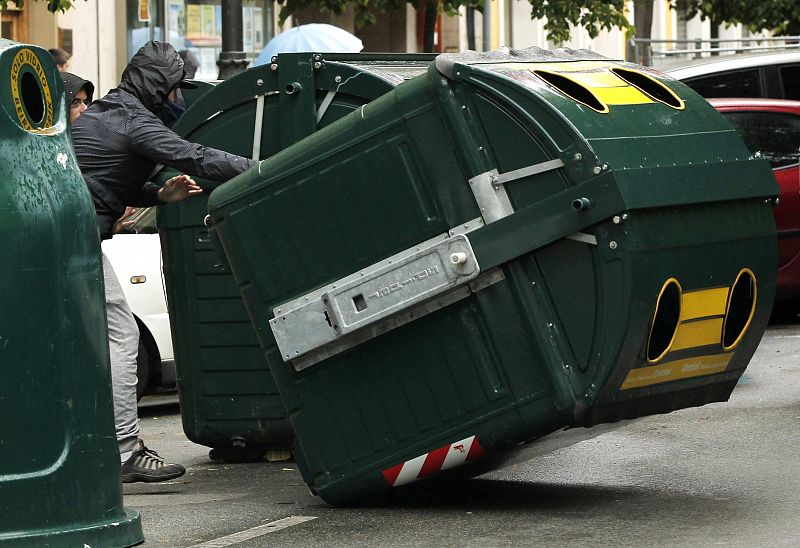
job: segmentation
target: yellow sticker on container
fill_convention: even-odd
[[[718,288],[690,291],[682,294],[681,311],[681,321],[685,321],[705,317],[720,315],[724,315],[730,287],[718,287]]]
[[[709,345],[720,345],[722,336],[723,317],[715,317],[680,323],[672,345],[669,351],[675,351]]]
[[[618,87],[592,87],[591,89],[596,97],[603,103],[607,105],[629,105],[655,103],[652,99],[634,87],[628,86],[620,86]]]

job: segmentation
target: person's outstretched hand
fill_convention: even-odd
[[[117,234],[127,230],[131,225],[133,221],[129,218],[139,209],[132,207],[128,206],[125,210],[123,214],[116,222],[113,230],[114,234]]]
[[[165,182],[164,186],[158,191],[158,197],[161,202],[177,202],[193,195],[199,194],[203,192],[202,188],[188,175],[183,174],[171,178]]]

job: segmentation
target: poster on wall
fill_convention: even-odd
[[[139,22],[146,23],[150,22],[150,0],[138,0],[138,18]]]
[[[261,51],[265,44],[264,35],[264,12],[262,8],[257,6],[243,6],[243,44],[244,50],[249,57],[256,57]]]
[[[180,0],[170,0],[168,5],[167,16],[168,41],[180,50],[185,46],[186,23],[185,10],[185,4]]]
[[[221,19],[220,6],[204,4],[186,4],[186,39],[194,46],[219,46],[221,43]]]
[[[200,5],[190,4],[186,6],[186,38],[194,43],[201,38],[201,20]]]

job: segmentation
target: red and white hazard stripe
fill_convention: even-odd
[[[394,487],[404,485],[435,474],[443,470],[449,469],[480,458],[485,454],[476,437],[472,436],[455,442],[392,467],[383,471],[383,475],[388,484]]]

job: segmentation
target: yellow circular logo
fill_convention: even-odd
[[[10,76],[12,97],[18,118],[23,128],[30,131],[53,126],[54,113],[52,95],[44,70],[35,52],[27,48],[22,48],[17,53],[12,62]],[[21,93],[21,89],[27,76],[36,80],[43,104],[41,119],[32,121],[30,117],[37,115],[29,111],[34,108],[40,108],[38,94],[35,98],[30,96],[31,90],[27,89]]]

